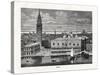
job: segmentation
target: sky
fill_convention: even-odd
[[[81,11],[65,10],[56,10],[48,9],[50,10],[46,9],[40,9],[40,13],[42,18],[42,23],[43,31],[60,31],[73,32],[71,31],[81,32],[83,29],[87,31],[88,32],[92,32],[92,12],[90,11]],[[21,8],[21,31],[24,32],[36,31],[37,18],[38,16],[39,9],[25,8]]]

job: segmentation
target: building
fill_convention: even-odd
[[[21,50],[21,64],[22,66],[27,65],[33,65],[39,62],[40,60],[41,62],[41,60],[40,56],[36,55],[40,52],[40,43],[32,43],[25,45]]]
[[[51,40],[51,48],[81,48],[81,38],[79,37],[77,37],[77,35],[74,37],[70,36],[66,37],[65,36],[62,38],[57,38],[53,40]]]
[[[53,40],[51,40],[51,51],[50,49],[51,53],[51,63],[63,63],[61,62],[69,63],[70,61],[69,62],[71,55],[72,52],[71,51],[73,48],[73,55],[76,55],[77,52],[78,54],[81,50],[81,38],[76,35],[74,38],[72,33],[66,37],[66,35],[65,35],[61,38],[57,38]]]
[[[67,42],[67,38],[57,38],[53,40],[51,40],[51,48],[66,48],[67,46],[66,47],[67,43],[66,40]]]
[[[39,41],[42,45],[41,41],[42,43],[42,18],[41,20],[40,9],[39,11],[37,19],[36,29],[36,33],[37,33],[39,40]]]
[[[92,44],[88,44],[90,43],[86,44],[86,49],[87,51],[92,53]]]
[[[42,54],[42,60],[41,64],[62,64],[60,63],[64,62],[68,63],[68,59],[70,56],[70,50],[68,49],[69,50],[65,49],[53,49],[49,48],[51,49],[43,49]]]
[[[82,36],[81,43],[81,51],[83,51],[87,49],[86,46],[88,37],[84,36]]]

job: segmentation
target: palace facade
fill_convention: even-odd
[[[74,37],[69,37],[71,36],[61,38],[57,38],[53,40],[51,40],[51,48],[81,48],[81,37],[77,37],[77,35]]]

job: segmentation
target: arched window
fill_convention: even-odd
[[[55,45],[55,43],[52,44]]]
[[[71,43],[68,44],[71,45]]]
[[[67,42],[66,45],[67,47]]]
[[[59,43],[56,44],[59,45]]]
[[[75,43],[73,43],[73,46],[75,46]]]
[[[76,45],[79,46],[79,43]]]
[[[61,44],[64,45],[64,43]]]
[[[31,51],[30,54],[31,56]]]

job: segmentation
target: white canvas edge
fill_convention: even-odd
[[[13,64],[14,70],[13,72],[16,73],[28,73],[41,72],[45,72],[58,71],[73,70],[89,69],[92,69],[97,68],[97,8],[92,6],[88,6],[76,5],[70,5],[60,4],[44,3],[39,3],[29,2],[25,2],[15,1],[14,4],[14,60],[13,58],[14,62],[14,66]],[[93,28],[93,63],[91,64],[84,64],[68,65],[63,65],[47,66],[43,66],[33,67],[29,67],[21,68],[21,45],[20,47],[21,43],[20,41],[21,37],[21,8],[35,8],[46,9],[50,9],[65,10],[71,10],[86,11],[92,11],[93,14],[92,18],[93,16],[92,30]]]

